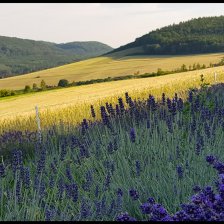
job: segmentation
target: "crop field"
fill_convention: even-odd
[[[184,94],[189,88],[200,87],[200,75],[203,74],[206,82],[211,84],[214,83],[214,72],[217,72],[217,82],[224,82],[224,73],[223,66],[213,68],[208,68],[203,70],[172,74],[164,76],[131,80],[126,80],[88,85],[55,90],[47,92],[41,92],[33,94],[27,94],[15,97],[3,98],[0,101],[0,132],[11,129],[18,130],[25,130],[27,129],[36,130],[35,109],[36,104],[39,108],[43,128],[61,121],[74,124],[76,123],[80,123],[83,118],[91,119],[91,115],[89,112],[90,104],[96,104],[98,108],[107,101],[114,105],[120,95],[128,91],[135,99],[139,98],[142,99],[147,98],[149,94],[153,94],[156,97],[161,97],[162,92],[166,92],[169,97],[176,92],[181,93],[184,99]],[[97,115],[98,119],[101,116]]]
[[[33,83],[35,83],[39,86],[42,79],[44,79],[47,85],[57,85],[60,79],[66,79],[71,82],[74,81],[84,81],[93,79],[119,76],[132,75],[139,72],[141,74],[145,73],[156,72],[158,68],[171,71],[181,67],[184,63],[188,68],[188,66],[199,63],[200,65],[204,64],[207,66],[211,63],[218,63],[221,59],[223,57],[223,53],[209,54],[202,54],[183,56],[172,56],[168,55],[164,56],[125,56],[119,55],[123,52],[118,52],[106,57],[98,57],[50,69],[48,69],[28,74],[4,79],[0,79],[0,89],[24,89],[25,85],[29,85],[32,87]]]
[[[68,125],[62,121],[59,125],[53,125],[39,132],[33,132],[27,128],[27,132],[13,131],[5,132],[0,136],[1,152],[3,156],[0,166],[0,220],[34,221],[85,220],[150,221],[212,221],[223,220],[224,164],[223,148],[224,142],[224,83],[208,87],[201,82],[201,88],[188,90],[184,101],[178,93],[169,97],[166,93],[161,96],[159,102],[154,96],[149,95],[143,100],[133,100],[131,93],[125,93],[123,98],[116,99],[116,107],[109,103],[106,103],[97,109],[94,104],[89,111],[92,117],[92,121],[87,120],[84,113],[82,123],[78,125]],[[96,113],[100,114],[101,121],[96,120]]]
[[[206,82],[211,84],[214,83],[214,72],[217,72],[217,82],[224,82],[224,69],[222,65],[220,67],[204,69],[204,70],[179,73],[156,77],[128,80],[116,81],[112,82],[95,84],[76,87],[72,87],[33,94],[27,94],[15,97],[3,98],[0,101],[0,134],[4,130],[24,130],[28,129],[32,130],[36,130],[35,110],[35,106],[38,105],[41,118],[42,127],[46,127],[51,125],[60,123],[61,120],[66,123],[74,124],[82,122],[83,116],[91,120],[91,116],[89,109],[91,104],[95,104],[98,108],[107,101],[115,105],[118,97],[119,97],[127,91],[132,95],[134,99],[142,99],[147,98],[149,94],[153,94],[156,97],[161,97],[162,92],[166,92],[167,96],[171,96],[176,92],[180,93],[184,99],[185,97],[185,93],[189,88],[198,87],[200,86],[200,75],[203,74]],[[99,118],[100,114],[97,114],[97,118]]]

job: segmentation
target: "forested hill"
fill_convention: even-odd
[[[61,65],[84,59],[101,55],[114,49],[105,44],[98,42],[94,41],[82,42],[75,42],[60,44],[42,41],[37,41],[17,38],[11,37],[0,36],[0,78],[3,78],[16,75],[23,74],[44,69]]]
[[[224,52],[224,16],[217,17],[207,17],[192,19],[186,22],[181,22],[177,24],[167,26],[148,33],[138,38],[133,42],[126,45],[119,47],[111,52],[116,52],[132,48],[140,49],[142,54],[147,54],[151,55],[160,54],[186,54],[205,53],[209,53]],[[139,54],[132,51],[131,55]]]

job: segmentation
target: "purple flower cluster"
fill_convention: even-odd
[[[160,204],[156,203],[153,198],[149,198],[147,202],[140,205],[140,209],[143,214],[148,216],[150,221],[224,221],[224,170],[223,168],[224,164],[218,161],[214,156],[210,155],[206,157],[206,161],[211,165],[217,170],[219,174],[219,178],[216,184],[217,188],[217,193],[213,190],[211,186],[207,186],[202,189],[198,186],[194,186],[193,190],[196,194],[191,197],[190,202],[185,204],[181,204],[181,210],[172,215],[168,214],[167,210]],[[116,221],[137,221],[136,219],[128,215],[128,213],[123,213],[116,217]],[[132,198],[135,192],[136,191],[132,190]]]

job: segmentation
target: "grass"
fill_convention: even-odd
[[[156,97],[161,97],[162,92],[166,92],[168,96],[173,96],[175,92],[181,93],[184,99],[184,93],[188,88],[200,86],[200,75],[204,73],[205,82],[214,83],[214,72],[217,71],[217,78],[218,82],[224,82],[224,77],[223,66],[213,68],[208,68],[203,70],[172,74],[164,76],[140,79],[116,81],[117,82],[100,83],[89,85],[68,88],[55,90],[33,94],[22,95],[17,97],[8,97],[0,99],[0,132],[11,129],[16,130],[24,130],[28,129],[32,130],[36,130],[35,110],[35,106],[38,105],[40,112],[42,128],[60,122],[60,120],[71,124],[80,123],[84,117],[91,120],[90,109],[90,105],[94,104],[98,107],[107,101],[112,103],[114,105],[116,102],[118,97],[127,91],[132,94],[133,98],[147,98],[149,93],[153,94]],[[99,113],[96,117],[99,118]]]
[[[223,53],[209,54],[205,54],[178,56],[172,56],[168,55],[164,56],[124,56],[114,53],[109,56],[105,57],[98,57],[54,68],[40,71],[16,77],[12,77],[0,80],[0,89],[13,89],[17,90],[22,89],[27,85],[32,86],[34,82],[39,86],[42,79],[44,79],[47,85],[57,85],[60,79],[66,79],[70,82],[75,81],[82,81],[100,78],[103,78],[119,76],[132,75],[137,72],[141,74],[148,72],[156,72],[159,67],[163,70],[173,70],[179,68],[183,63],[187,66],[199,63],[207,66],[211,63],[216,63],[220,61],[223,56]]]

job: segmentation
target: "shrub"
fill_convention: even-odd
[[[68,80],[64,79],[62,79],[58,82],[58,86],[61,87],[65,87],[69,85],[69,84]]]
[[[42,80],[40,85],[41,89],[41,90],[45,90],[47,88],[46,84],[44,80]]]
[[[25,94],[26,93],[31,91],[31,87],[28,85],[26,85],[24,89]]]
[[[33,90],[37,90],[38,88],[36,83],[33,83]]]

